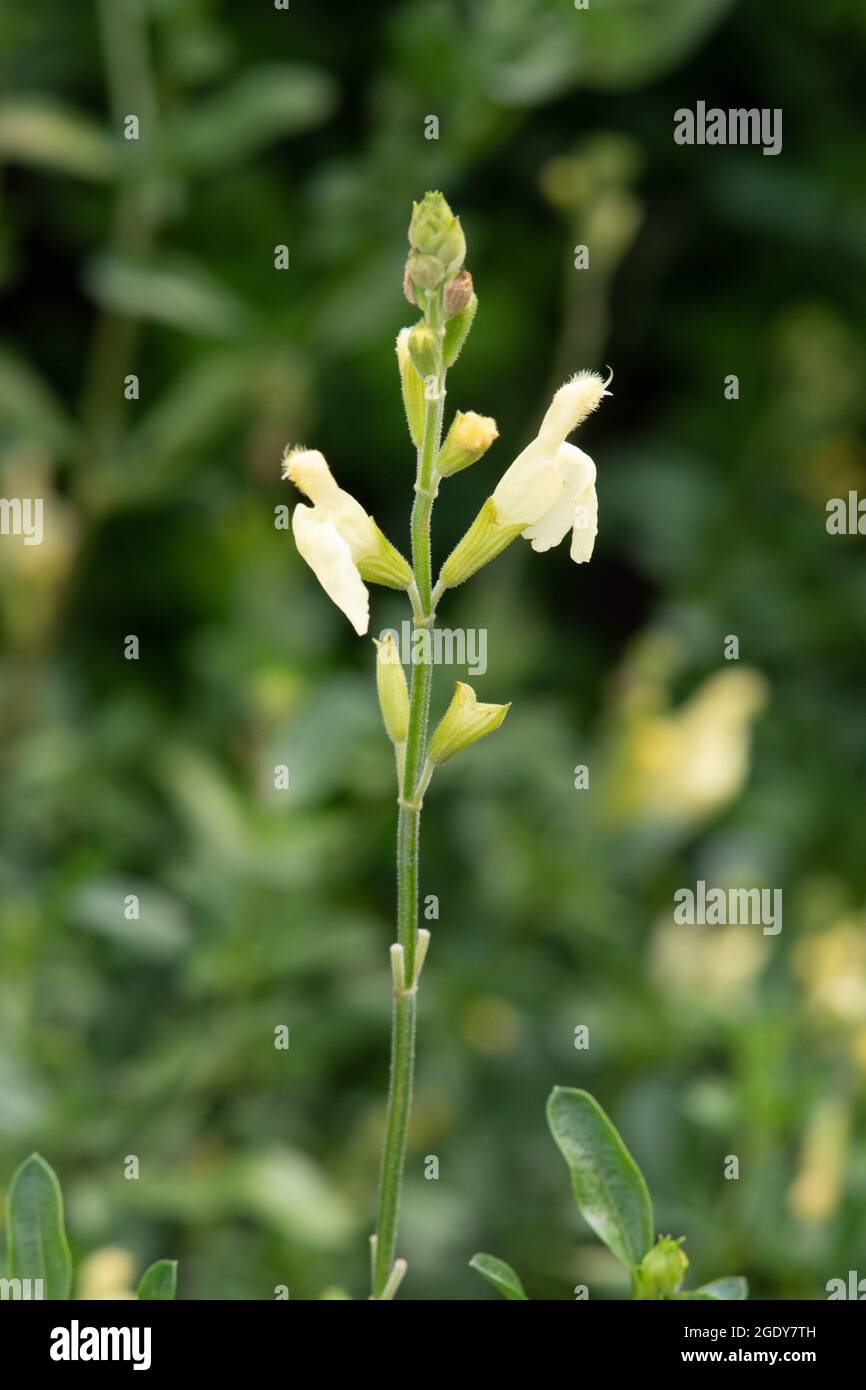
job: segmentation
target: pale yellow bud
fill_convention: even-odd
[[[426,403],[425,398],[425,386],[412,361],[409,350],[410,328],[404,328],[397,337],[396,348],[401,381],[401,391],[411,439],[416,448],[420,448],[423,439]]]
[[[495,420],[475,413],[457,411],[437,460],[436,469],[440,476],[450,476],[477,461],[487,450],[499,435]]]
[[[467,683],[457,682],[451,704],[431,737],[428,752],[428,759],[433,766],[438,765],[500,727],[511,705],[487,704],[478,702],[474,690]]]
[[[393,633],[387,632],[381,641],[374,640],[377,651],[376,680],[380,707],[386,732],[393,743],[398,744],[405,743],[408,731],[409,711],[409,693],[405,675]]]
[[[420,321],[411,328],[407,340],[409,353],[416,370],[424,382],[431,376],[438,374],[439,362],[439,345],[436,333],[426,322]]]

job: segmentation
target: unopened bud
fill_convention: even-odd
[[[475,413],[457,411],[437,460],[436,470],[441,477],[450,476],[476,462],[487,450],[499,435],[495,420]]]
[[[465,307],[446,323],[443,341],[443,358],[446,368],[451,367],[457,359],[472,326],[478,306],[477,296],[472,293]]]
[[[465,310],[473,296],[473,283],[471,273],[464,268],[460,273],[446,283],[443,290],[443,311],[446,319],[450,319]]]
[[[408,349],[413,364],[422,381],[426,381],[430,376],[437,376],[439,368],[439,344],[436,332],[425,322],[421,321],[411,329],[408,338]]]
[[[412,329],[404,328],[398,336],[396,346],[403,401],[411,438],[416,448],[420,448],[423,438],[426,405],[425,400],[425,386],[412,361],[409,351],[409,339]]]
[[[411,249],[425,261],[436,261],[438,276],[429,285],[420,276],[416,265],[411,272],[413,283],[424,288],[434,288],[442,282],[455,276],[462,268],[466,253],[466,245],[459,218],[455,217],[441,192],[427,192],[420,203],[414,203],[408,234]],[[421,274],[427,273],[422,267]]]
[[[393,633],[388,632],[381,641],[374,640],[377,651],[376,678],[378,697],[384,725],[389,738],[396,744],[405,743],[408,731],[409,711],[409,693],[406,679]]]
[[[411,305],[416,306],[418,302],[416,298],[411,274],[412,258],[411,253],[405,264],[403,279],[403,291],[406,298]]]
[[[635,1290],[637,1298],[646,1300],[671,1298],[679,1289],[689,1265],[688,1259],[681,1247],[683,1239],[675,1240],[668,1236],[659,1238],[656,1244],[646,1254],[641,1263],[635,1270]]]
[[[471,686],[462,682],[457,682],[451,704],[431,737],[428,752],[429,761],[435,766],[499,728],[511,705],[485,704],[479,703]]]
[[[416,294],[418,290],[425,291],[434,289],[442,282],[443,276],[441,264],[437,258],[413,251],[408,258],[406,265],[406,274],[409,278]]]

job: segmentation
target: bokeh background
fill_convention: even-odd
[[[866,827],[863,814],[866,587],[862,539],[826,535],[826,500],[866,486],[863,383],[866,221],[862,87],[866,19],[861,0],[596,0],[582,13],[567,0],[409,0],[393,5],[154,0],[34,1],[0,13],[3,311],[0,344],[0,493],[46,498],[45,543],[0,542],[3,647],[0,671],[0,1188],[34,1146],[61,1174],[82,1295],[125,1286],[152,1257],[178,1256],[182,1298],[365,1296],[386,1079],[393,885],[393,767],[372,690],[373,650],[330,605],[274,520],[283,445],[314,443],[397,543],[406,547],[413,467],[399,401],[393,338],[411,315],[400,291],[410,199],[441,187],[464,219],[481,311],[449,386],[449,405],[496,415],[502,436],[483,462],[444,488],[434,518],[440,559],[536,426],[553,387],[575,368],[614,366],[614,394],[580,437],[598,463],[602,532],[589,567],[518,544],[441,607],[441,622],[489,631],[480,698],[514,701],[504,730],[439,773],[424,810],[422,892],[440,898],[420,1007],[418,1083],[400,1245],[411,1266],[402,1296],[419,1300],[495,1296],[465,1265],[477,1248],[511,1261],[534,1297],[626,1296],[618,1269],[581,1223],[543,1116],[552,1083],[588,1086],[617,1122],[651,1183],[659,1231],[686,1235],[694,1281],[743,1272],[759,1297],[823,1297],[827,1279],[866,1269]],[[784,152],[675,146],[672,112],[693,103],[784,108]],[[673,891],[696,882],[784,889],[784,930],[675,927]],[[377,590],[374,631],[405,617],[398,596]],[[127,113],[142,120],[137,144],[119,137]],[[290,792],[273,790],[275,764],[289,765]],[[140,894],[141,921],[123,917],[126,894]],[[572,268],[576,244],[590,245],[590,270]],[[456,670],[437,673],[436,701],[444,701]],[[275,245],[290,247],[290,270],[274,270]],[[140,660],[123,659],[126,635],[140,637]],[[273,1048],[277,1025],[291,1028],[290,1051]],[[726,636],[739,637],[740,662],[724,660]],[[140,1181],[123,1179],[128,1154],[140,1158]],[[577,1025],[590,1026],[590,1049],[574,1050]],[[722,1178],[729,1154],[740,1157],[739,1181]],[[590,790],[574,790],[578,764],[590,767]],[[127,374],[140,377],[140,399],[124,399]]]

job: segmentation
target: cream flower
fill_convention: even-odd
[[[300,503],[292,514],[292,528],[298,551],[310,566],[327,594],[347,617],[359,635],[366,634],[369,624],[369,594],[363,579],[385,584],[390,587],[406,588],[412,579],[411,569],[382,533],[357,500],[338,486],[323,455],[315,450],[296,449],[286,453],[283,460],[283,477],[291,480],[313,502],[312,508]]]
[[[572,529],[571,557],[577,564],[590,560],[598,527],[598,508],[595,487],[596,471],[592,458],[565,439],[609,394],[599,374],[582,371],[557,390],[542,423],[537,436],[515,460],[443,566],[439,581],[443,588],[456,587],[504,550],[520,534],[540,552],[560,543],[568,531]]]
[[[559,544],[571,528],[572,532],[571,557],[577,563],[588,561],[592,554],[597,528],[596,470],[592,459],[580,449],[566,442],[567,437],[601,402],[609,393],[599,374],[584,371],[579,373],[556,392],[536,437],[518,457],[503,476],[493,494],[497,524],[504,526],[523,526],[521,533],[539,553]]]

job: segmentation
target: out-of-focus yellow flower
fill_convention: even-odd
[[[848,1145],[849,1119],[847,1104],[838,1097],[830,1097],[819,1103],[812,1114],[804,1136],[799,1172],[789,1188],[788,1201],[791,1212],[797,1220],[807,1223],[821,1224],[832,1218],[840,1201],[844,1168]]]
[[[828,930],[800,939],[793,948],[793,966],[804,983],[812,1007],[837,1023],[858,1026],[866,1025],[866,921],[862,915],[851,914],[841,918]]]
[[[93,1252],[83,1260],[79,1267],[78,1281],[79,1297],[83,1301],[124,1300],[134,1299],[136,1295],[133,1289],[134,1273],[133,1256],[129,1251],[120,1247],[102,1247]]]
[[[710,931],[685,929],[667,917],[657,925],[652,936],[649,951],[650,971],[662,994],[678,996],[684,1001],[695,1000],[730,1011],[748,1007],[752,999],[752,987],[767,958],[769,944],[763,934],[745,931],[738,925],[713,927]]]
[[[685,703],[672,712],[636,715],[629,720],[622,744],[615,755],[610,788],[611,805],[616,818],[673,822],[701,820],[715,813],[743,790],[749,770],[751,724],[767,701],[767,682],[757,671],[747,668],[730,668],[709,677]]]

